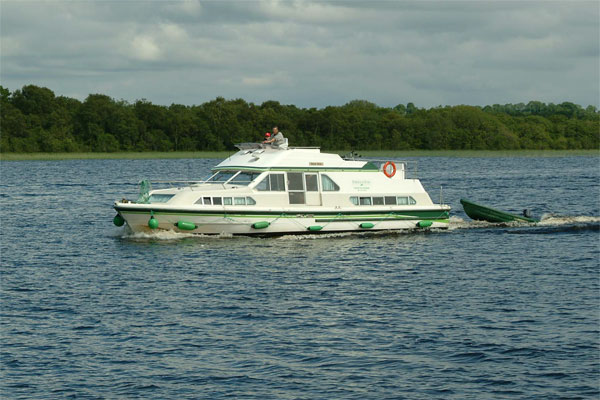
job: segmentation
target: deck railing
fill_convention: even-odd
[[[418,165],[417,161],[413,160],[409,161],[402,160],[380,159],[375,159],[367,157],[363,157],[359,158],[343,158],[347,160],[362,161],[367,161],[375,165],[382,172],[384,165],[388,162],[393,162],[396,167],[396,173],[403,173],[403,177],[406,179],[418,179]]]
[[[152,185],[152,189],[168,188],[185,187],[189,187],[191,191],[197,190],[201,190],[200,186],[205,184],[209,184],[222,185],[225,189],[225,182],[221,182],[201,180],[198,181],[194,180],[151,180],[150,183]],[[231,183],[227,185],[232,185]]]

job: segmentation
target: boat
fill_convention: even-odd
[[[212,168],[211,176],[201,181],[153,182],[141,181],[139,197],[135,200],[122,199],[113,203],[117,214],[113,220],[116,226],[126,225],[134,232],[169,230],[199,234],[266,235],[394,230],[448,229],[450,205],[434,204],[419,180],[409,175],[408,163],[358,158],[354,156],[342,157],[338,154],[324,153],[317,147],[275,147],[259,143],[243,143],[236,145],[240,150]],[[167,188],[155,188],[166,184]]]
[[[488,207],[480,205],[465,199],[460,199],[460,201],[466,214],[472,219],[485,221],[495,223],[503,223],[517,221],[533,223],[539,222],[539,220],[526,216],[528,210],[524,210],[523,215],[511,214]]]

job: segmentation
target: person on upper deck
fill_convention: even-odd
[[[282,133],[279,131],[277,126],[272,127],[272,133],[270,138],[262,142],[266,144],[270,144],[275,148],[277,148],[285,144],[285,139]]]

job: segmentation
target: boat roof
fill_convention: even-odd
[[[224,160],[212,169],[213,171],[226,170],[254,170],[258,171],[273,170],[313,170],[317,171],[328,170],[340,171],[347,170],[355,171],[360,170],[378,171],[377,166],[369,161],[361,160],[345,160],[339,154],[326,153],[322,153],[319,147],[300,147],[274,148],[256,143],[254,147],[249,144],[242,144],[238,146],[241,150]]]

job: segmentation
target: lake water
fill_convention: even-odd
[[[242,237],[192,237],[183,234],[131,235],[112,224],[114,199],[135,196],[141,178],[196,179],[205,177],[216,160],[105,160],[1,163],[1,241],[0,398],[97,398],[400,399],[480,399],[599,398],[600,392],[600,166],[598,157],[535,158],[464,158],[418,157],[419,178],[437,203],[443,185],[443,199],[453,207],[451,229],[443,232],[280,237],[267,239]],[[516,213],[527,207],[543,221],[537,225],[499,225],[469,222],[458,201],[461,197]]]

